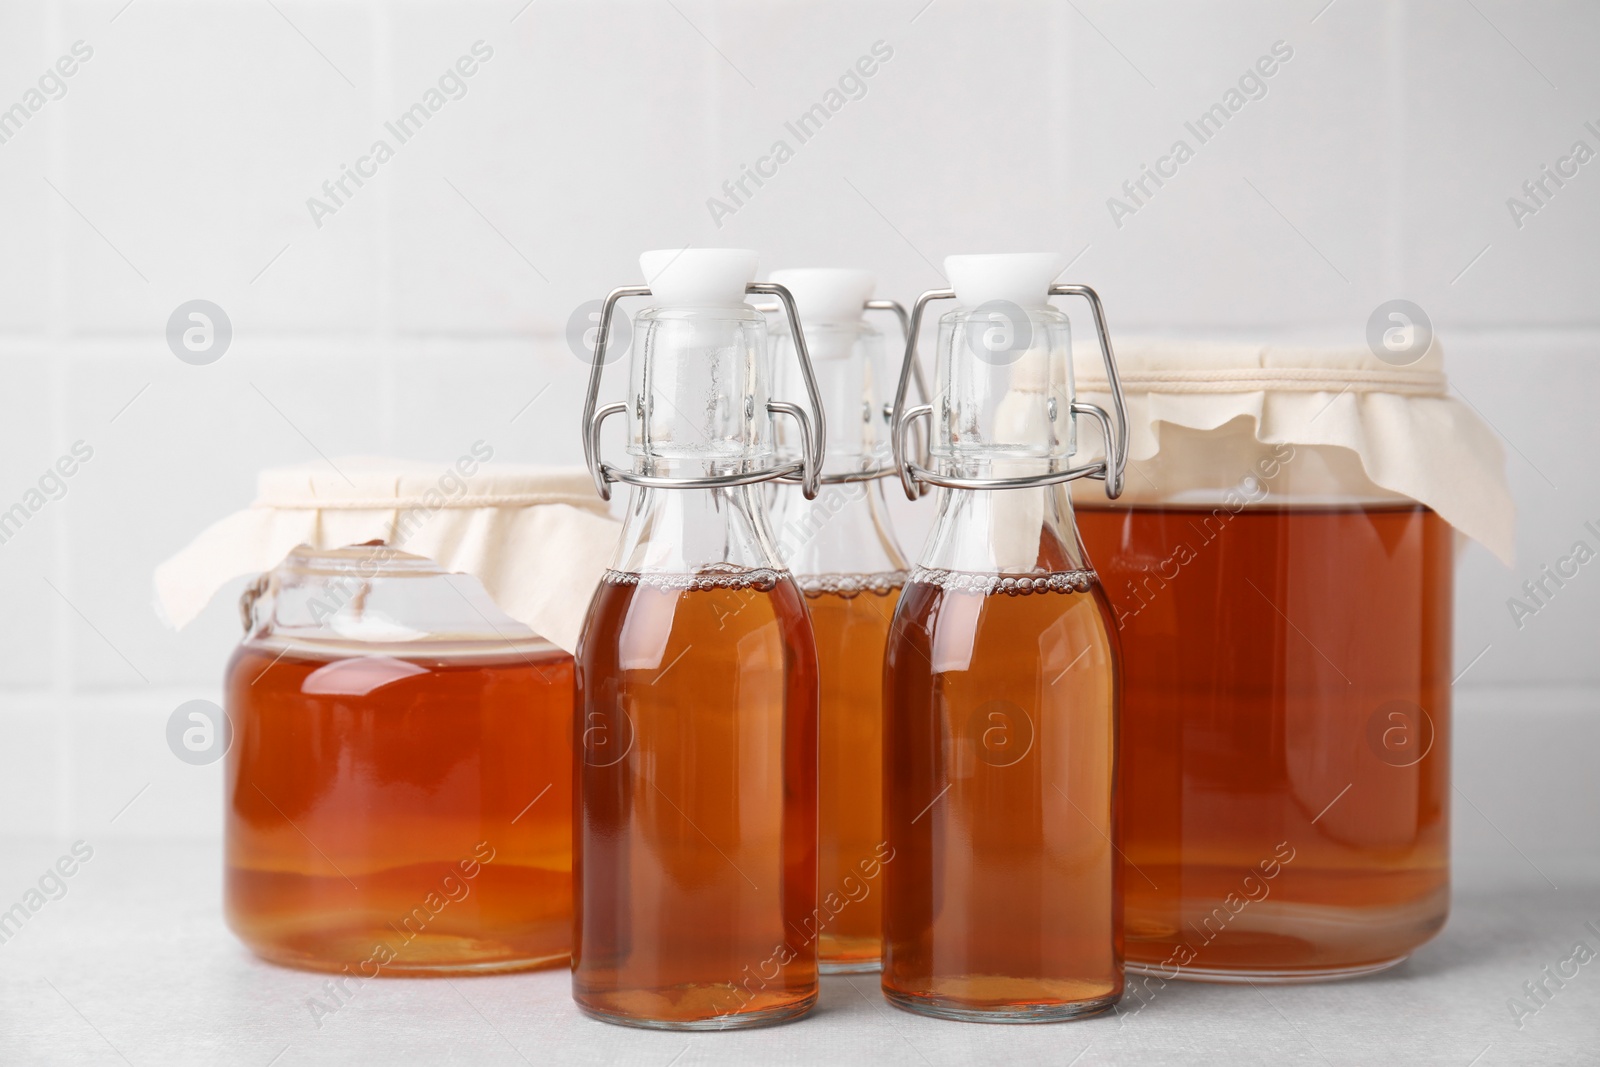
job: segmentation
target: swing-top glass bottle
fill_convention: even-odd
[[[1123,986],[1115,782],[1118,687],[1116,642],[1106,599],[1079,540],[1064,482],[1085,476],[1105,479],[1108,495],[1119,494],[1126,431],[1117,376],[1097,296],[1086,287],[1051,284],[1065,260],[1052,254],[948,257],[945,267],[954,289],[925,292],[915,305],[895,405],[894,445],[904,487],[914,499],[927,484],[939,487],[936,521],[898,607],[886,659],[885,827],[895,858],[886,868],[883,991],[899,1008],[947,1018],[992,1022],[1044,1022],[1095,1014],[1113,1005]],[[1115,401],[1115,417],[1073,398],[1069,318],[1048,303],[1051,296],[1078,296],[1089,301]],[[960,305],[939,320],[932,402],[907,411],[906,396],[921,318],[928,302],[949,298]],[[1106,441],[1106,462],[1072,466],[1079,415],[1093,419]],[[911,457],[906,438],[917,421],[927,421],[930,457]]]
[[[823,974],[878,971],[881,957],[882,869],[894,859],[882,829],[883,658],[892,616],[907,574],[907,561],[891,529],[882,483],[894,474],[889,439],[892,378],[883,335],[865,315],[870,311],[892,311],[905,324],[906,311],[895,302],[873,299],[875,277],[862,269],[815,268],[774,271],[770,279],[793,293],[827,415],[828,438],[820,493],[809,500],[797,485],[781,486],[776,514],[780,547],[806,598],[817,646],[820,693],[819,764],[819,959]],[[797,398],[804,395],[789,331],[781,323],[775,333],[775,369],[781,395]],[[781,445],[793,438],[792,423],[778,427]]]
[[[812,632],[802,596],[774,546],[762,481],[796,474],[809,495],[818,491],[824,419],[802,341],[796,348],[812,411],[770,400],[770,350],[766,319],[744,301],[747,291],[778,297],[795,323],[793,300],[782,287],[753,284],[756,253],[722,248],[645,253],[640,261],[650,285],[615,289],[603,306],[584,420],[586,456],[602,497],[617,480],[633,487],[614,562],[593,599],[576,657],[573,995],[582,1011],[613,1023],[666,1029],[720,1029],[780,1022],[808,1012],[818,996],[816,944],[800,933],[816,921],[817,676]],[[598,401],[610,322],[620,298],[653,296],[655,305],[635,315],[628,400],[600,407]],[[631,466],[618,468],[600,459],[601,425],[614,414],[625,414]],[[773,421],[792,417],[802,430],[802,459],[786,464],[775,454]]]

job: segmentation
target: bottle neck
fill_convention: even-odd
[[[988,490],[940,489],[935,525],[919,558],[919,567],[979,574],[1034,574],[1085,571],[1091,569],[1076,528],[1071,501],[1065,483],[1030,489]]]
[[[765,317],[751,307],[651,307],[635,316],[635,337],[630,364],[629,443],[636,473],[668,478],[701,477],[758,470],[774,465],[773,420],[768,408],[770,361]]]
[[[611,569],[622,573],[645,574],[698,574],[708,569],[727,568],[785,570],[772,533],[763,483],[753,485],[706,489],[661,489],[632,486],[626,516]]]
[[[805,331],[813,375],[825,415],[827,437],[823,470],[827,474],[856,473],[885,466],[890,462],[889,419],[883,397],[890,381],[882,335],[865,322],[853,322],[808,324]],[[809,401],[791,336],[786,330],[778,334],[775,342],[777,395],[807,408]],[[797,427],[786,419],[777,425],[778,438],[789,458],[799,457]]]
[[[798,486],[784,484],[777,487],[776,538],[779,551],[795,573],[802,576],[891,574],[908,570],[907,558],[893,535],[889,522],[882,478],[878,480],[825,484],[816,498],[807,502]]]

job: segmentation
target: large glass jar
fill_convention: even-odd
[[[1307,354],[1235,369],[1165,356],[1142,360],[1135,350],[1123,353],[1134,433],[1127,496],[1113,504],[1090,492],[1079,498],[1078,528],[1115,611],[1124,665],[1121,761],[1126,950],[1129,968],[1148,976],[1129,989],[1142,998],[1154,979],[1293,981],[1363,974],[1397,964],[1442,929],[1449,907],[1448,847],[1453,529],[1430,505],[1460,503],[1432,492],[1425,470],[1450,443],[1424,405],[1446,405],[1442,372],[1428,365],[1401,371],[1361,354]],[[1472,469],[1485,451],[1457,410],[1461,468]],[[1413,484],[1430,504],[1391,486]],[[1406,420],[1424,428],[1404,442]]]
[[[570,954],[572,657],[501,611],[476,580],[377,542],[333,550],[298,549],[249,589],[244,602],[246,634],[227,668],[226,701],[234,737],[227,755],[225,905],[230,928],[257,954],[273,962],[363,977],[488,972],[566,963]]]

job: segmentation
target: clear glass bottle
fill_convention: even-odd
[[[718,1029],[775,1023],[805,1014],[817,999],[817,671],[811,627],[802,595],[775,548],[762,481],[804,468],[808,491],[815,492],[821,439],[808,433],[803,462],[780,464],[773,442],[773,414],[805,415],[769,400],[771,356],[765,316],[743,302],[756,265],[753,251],[693,249],[644,254],[641,262],[651,286],[615,290],[603,313],[585,420],[590,461],[603,495],[614,480],[633,484],[614,564],[593,599],[578,650],[573,997],[583,1011],[606,1021],[653,1028]],[[617,298],[652,294],[658,303],[635,316],[629,401],[596,410],[606,333]],[[626,412],[632,468],[622,471],[599,461],[599,425],[609,414]],[[789,298],[771,285],[751,289]]]
[[[228,665],[224,692],[234,736],[226,757],[225,908],[228,924],[249,948],[271,962],[362,977],[498,972],[565,963],[570,950],[570,814],[572,657],[502,612],[472,577],[447,574],[430,560],[377,543],[332,550],[298,549],[246,593],[246,634]]]
[[[927,301],[957,296],[960,306],[940,319],[933,403],[904,412],[911,351],[896,400],[896,451],[914,419],[929,418],[932,469],[901,467],[910,494],[926,482],[940,486],[936,523],[898,606],[886,664],[885,822],[894,861],[886,866],[884,993],[908,1011],[977,1022],[1034,1022],[1068,1019],[1103,1011],[1120,997],[1123,985],[1115,781],[1119,679],[1115,636],[1105,596],[1078,539],[1065,479],[1100,475],[1118,492],[1120,449],[1108,465],[1068,467],[1075,450],[1074,414],[1093,414],[1108,437],[1119,432],[1104,413],[1073,403],[1068,318],[1048,304],[1049,294],[1086,296],[1094,306],[1108,372],[1116,378],[1097,300],[1089,289],[1050,285],[1065,260],[1053,255],[949,256],[945,267],[955,289],[923,294],[912,315],[913,337]]]
[[[906,578],[907,562],[890,528],[882,479],[893,474],[889,441],[889,375],[883,335],[863,317],[876,281],[866,270],[818,269],[774,271],[771,280],[788,288],[795,298],[827,415],[829,436],[820,494],[810,501],[796,485],[780,488],[777,516],[779,545],[805,596],[816,640],[820,688],[819,849],[820,966],[823,973],[870,972],[880,968],[882,916],[881,867],[893,859],[882,830],[883,661],[891,620]],[[799,397],[798,365],[787,329],[774,332],[781,395]]]

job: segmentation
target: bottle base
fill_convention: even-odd
[[[757,1028],[778,1025],[796,1020],[810,1012],[817,1002],[819,994],[815,991],[802,999],[755,1011],[680,1020],[657,1019],[604,1010],[576,1001],[577,1005],[582,1013],[596,1020],[614,1025],[658,1031],[714,1031]]]
[[[376,965],[374,974],[361,977],[448,977],[502,974],[569,966],[571,957],[569,952],[538,957],[403,963],[398,959]],[[296,970],[326,973],[344,973],[360,965],[357,961],[324,959],[290,951],[282,951],[255,946],[248,946],[253,954],[267,963]],[[373,964],[375,960],[367,959],[359,962]]]
[[[1089,1000],[1060,1003],[1032,1003],[979,1007],[955,1003],[947,998],[910,994],[884,988],[882,992],[890,1004],[897,1008],[915,1014],[952,1021],[998,1024],[1030,1024],[1063,1022],[1095,1016],[1108,1010],[1122,998],[1120,992]]]
[[[1154,976],[1162,979],[1230,984],[1305,984],[1355,978],[1384,972],[1406,961],[1410,957],[1408,953],[1390,959],[1369,963],[1338,967],[1262,968],[1208,968],[1188,966],[1178,967],[1176,974],[1171,973],[1173,967],[1127,961],[1124,968],[1129,975]]]
[[[836,975],[878,973],[882,970],[881,958],[874,957],[860,960],[831,960],[821,959],[818,964],[819,972],[823,975]]]

